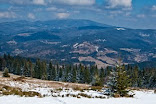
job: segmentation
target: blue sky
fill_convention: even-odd
[[[152,28],[156,29],[156,0],[0,0],[0,22],[23,20],[35,21],[40,20],[42,21],[56,19],[86,19],[96,21],[98,22],[117,26],[135,28]]]

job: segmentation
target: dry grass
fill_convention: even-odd
[[[78,96],[81,96],[87,98],[93,98],[91,96],[83,93],[79,93]]]
[[[0,88],[0,94],[5,95],[18,95],[22,97],[22,96],[29,97],[34,97],[35,96],[42,97],[40,93],[32,91],[22,91],[22,89],[18,88],[16,88],[8,86],[4,86]]]
[[[6,78],[2,77],[2,72],[0,72],[0,84],[4,84],[3,85],[15,87],[16,86],[18,88],[23,88],[23,87],[25,84],[29,85],[28,89],[29,88],[39,88],[37,87],[51,88],[56,89],[61,88],[65,88],[70,89],[68,88],[77,89],[75,88],[84,89],[88,89],[89,87],[90,86],[86,84],[70,83],[64,82],[50,81],[37,79],[28,77],[23,77],[16,75],[10,74],[10,78]],[[12,82],[16,84],[17,85],[13,86],[11,84]],[[24,85],[22,86],[20,85]]]
[[[102,91],[100,90],[104,87],[98,86],[92,86],[91,85],[90,90],[97,91]]]

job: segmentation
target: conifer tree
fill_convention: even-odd
[[[27,72],[29,72],[29,76],[31,77],[35,76],[33,75],[34,71],[33,73],[34,69],[33,71],[33,65],[30,59],[28,61],[28,67],[29,71]]]
[[[91,81],[90,75],[91,77],[90,72],[88,68],[89,67],[85,67],[84,72],[84,82],[89,84]]]
[[[109,76],[107,83],[108,86],[110,90],[110,95],[113,96],[116,92],[117,94],[117,75],[118,75],[115,69],[112,69]]]
[[[52,62],[50,62],[49,65],[47,73],[48,73],[48,80],[52,80],[52,77],[51,79],[52,75],[52,71],[53,65],[52,67]]]
[[[77,67],[73,67],[72,74],[72,80],[73,84],[75,82],[77,82],[76,77],[77,77],[76,68]]]
[[[27,77],[28,77],[29,74],[28,63],[26,60],[23,68],[23,75]]]
[[[117,89],[117,93],[121,95],[122,96],[126,96],[128,94],[128,90],[126,89],[130,86],[130,82],[129,77],[127,74],[124,66],[121,67],[120,65],[118,68],[117,66],[117,87],[116,85]]]
[[[139,71],[138,66],[135,66],[133,70],[132,77],[132,83],[134,87],[137,87],[138,86],[139,76],[138,78]]]
[[[41,78],[45,80],[47,79],[47,73],[46,62],[42,62],[41,65],[41,69],[40,67],[41,72],[40,75],[41,73]]]
[[[129,77],[127,74],[124,66],[118,66],[117,65],[116,70],[112,70],[112,72],[110,74],[109,80],[107,84],[108,84],[109,87],[111,92],[110,95],[113,96],[116,94],[119,94],[121,96],[126,96],[128,94],[128,90],[126,89],[130,86],[130,82]]]
[[[41,75],[40,70],[40,65],[41,63],[39,59],[36,61],[36,63],[34,69],[34,77],[40,79],[41,78],[40,73]]]
[[[100,71],[100,81],[102,85],[104,84],[105,72],[103,68],[101,68]]]
[[[63,74],[61,66],[59,69],[59,81],[62,81],[62,76]]]
[[[17,64],[17,69],[16,67],[17,72],[16,70],[17,75],[21,75],[21,68],[19,64]]]
[[[57,63],[56,67],[55,71],[56,69],[56,74],[55,81],[59,81],[59,64]]]
[[[95,86],[102,86],[102,84],[98,73],[95,73],[94,77],[93,78],[92,85]]]
[[[52,66],[51,76],[51,80],[55,81],[56,79],[56,70],[54,66]]]
[[[80,67],[80,78],[78,79],[80,79],[79,83],[84,83],[84,75],[85,77],[84,72],[84,68],[80,63],[79,69]]]
[[[6,66],[6,60],[4,58],[0,57],[0,71],[3,71]]]

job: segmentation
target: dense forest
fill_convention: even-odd
[[[155,88],[156,86],[156,68],[148,68],[140,69],[137,65],[133,66],[129,65],[123,65],[115,67],[108,67],[104,69],[103,68],[99,69],[98,70],[97,66],[84,66],[83,64],[75,65],[61,65],[55,62],[48,62],[38,59],[35,61],[30,60],[32,59],[28,59],[20,57],[13,57],[9,55],[4,54],[4,56],[1,56],[0,59],[0,71],[4,71],[6,69],[11,73],[22,76],[35,78],[47,80],[58,81],[68,82],[79,83],[83,83],[90,84],[96,86],[102,86],[107,84],[108,86],[108,82],[113,81],[113,73],[118,73],[118,75],[122,76],[121,78],[125,80],[125,83],[129,83],[128,85],[131,87],[150,88]],[[123,69],[119,71],[118,70],[118,69]],[[123,71],[121,72],[123,73],[119,73],[119,72]]]

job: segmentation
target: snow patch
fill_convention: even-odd
[[[80,98],[66,97],[46,97],[42,98],[32,97],[20,97],[11,95],[9,96],[1,96],[0,99],[0,104],[32,104],[33,101],[33,104],[156,104],[156,99],[155,101],[156,95],[156,94],[153,93],[153,91],[134,91],[135,95],[134,98],[110,98],[106,99],[92,98],[82,98],[84,97]],[[89,92],[92,93],[94,96],[94,92]]]
[[[96,52],[98,52],[99,47],[97,46],[95,46]]]
[[[120,30],[127,30],[123,28],[117,28],[115,29],[119,31]]]
[[[140,33],[139,35],[143,37],[149,37],[151,35],[149,34]]]
[[[77,48],[78,47],[78,43],[77,43],[73,45],[73,48]]]

